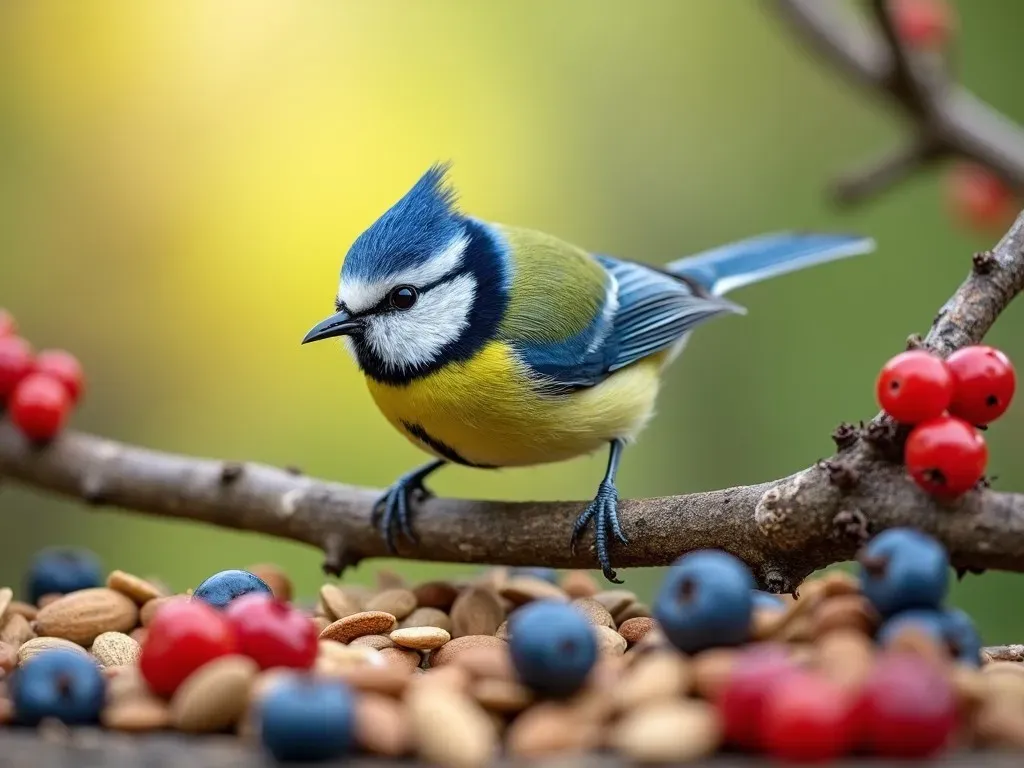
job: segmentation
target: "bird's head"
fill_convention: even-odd
[[[398,385],[428,374],[451,362],[466,360],[493,336],[507,303],[508,262],[504,245],[493,227],[457,212],[454,192],[446,181],[446,166],[432,166],[408,192],[355,240],[344,260],[333,314],[309,330],[302,343],[343,336],[363,371],[374,379]]]

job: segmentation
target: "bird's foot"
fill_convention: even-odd
[[[393,554],[397,553],[396,536],[398,532],[414,544],[418,544],[419,540],[412,526],[411,519],[411,509],[413,505],[421,503],[433,495],[424,485],[426,474],[420,468],[402,476],[376,501],[374,510],[375,522],[384,539],[389,552]]]
[[[610,534],[625,546],[629,543],[621,528],[617,513],[618,493],[614,483],[607,480],[601,483],[596,497],[578,517],[574,525],[570,545],[574,554],[578,538],[593,519],[595,526],[595,543],[597,558],[606,579],[612,583],[621,584],[622,582],[612,568],[608,552],[608,539]]]

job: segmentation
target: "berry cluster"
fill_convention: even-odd
[[[1012,401],[1015,389],[1015,370],[1006,355],[992,347],[978,345],[961,348],[944,360],[924,350],[912,350],[893,357],[883,366],[876,383],[877,399],[884,411],[897,422],[912,426],[904,448],[904,460],[908,470],[919,486],[929,493],[941,497],[956,497],[974,488],[984,476],[988,458],[987,444],[975,428],[986,426],[1004,414]]]
[[[0,309],[0,410],[6,410],[13,424],[29,439],[36,442],[47,442],[59,434],[83,394],[84,376],[82,366],[74,356],[62,350],[46,350],[35,354],[29,342],[17,334],[17,324],[8,311]]]

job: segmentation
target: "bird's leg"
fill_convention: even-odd
[[[608,551],[608,539],[609,533],[624,545],[629,543],[621,528],[617,512],[618,495],[615,480],[622,451],[625,445],[622,439],[611,440],[607,469],[595,498],[578,517],[574,525],[570,545],[574,553],[577,539],[591,520],[595,521],[595,537],[597,557],[605,578],[614,583],[622,583],[611,566]]]
[[[405,537],[414,543],[418,543],[418,539],[412,528],[410,510],[414,495],[420,500],[427,498],[431,495],[423,484],[425,478],[448,462],[438,459],[402,475],[376,502],[374,510],[378,525],[384,538],[389,551],[394,554],[397,550],[395,544],[395,529],[399,529]]]

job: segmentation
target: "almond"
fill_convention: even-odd
[[[415,587],[413,591],[419,606],[433,608],[443,611],[449,610],[459,595],[459,590],[454,585],[444,581],[433,581],[421,584]]]
[[[422,627],[428,626],[439,628],[451,633],[453,628],[451,619],[447,613],[438,609],[429,607],[420,607],[415,610],[407,617],[399,623],[399,628]]]
[[[860,593],[860,583],[858,578],[853,574],[843,571],[834,571],[824,575],[819,579],[822,583],[822,588],[824,597],[829,598],[846,595],[856,595]]]
[[[857,691],[870,674],[874,664],[875,650],[873,642],[859,630],[846,628],[830,631],[818,640],[814,647],[815,655],[812,663],[827,677],[840,686],[850,691]]]
[[[108,588],[121,593],[133,600],[140,607],[149,601],[163,596],[160,589],[147,581],[131,574],[116,569],[109,574],[106,584]]]
[[[153,695],[150,691],[137,666],[121,667],[117,674],[112,677],[108,678],[107,689],[107,704],[118,704],[129,701],[151,697]],[[108,668],[107,671],[115,668]]]
[[[611,734],[610,743],[628,758],[638,763],[683,763],[709,756],[717,750],[722,740],[721,728],[714,709],[709,703],[692,700],[664,701],[646,706],[629,714],[618,723]]]
[[[11,672],[16,665],[18,656],[16,648],[11,644],[0,642],[0,674],[0,680],[6,674]]]
[[[64,595],[60,593],[48,593],[41,596],[37,601],[36,605],[38,609],[42,609],[47,605],[63,597]]]
[[[502,622],[496,630],[494,636],[499,639],[507,642],[510,636],[509,629],[509,624],[507,620]]]
[[[649,617],[637,617],[626,620],[619,626],[618,631],[626,640],[629,645],[633,645],[641,641],[654,626],[654,620]]]
[[[443,687],[414,687],[405,698],[419,757],[425,761],[447,768],[482,768],[490,764],[497,751],[498,737],[494,724],[487,714],[467,696]]]
[[[0,631],[0,641],[8,644],[17,649],[24,643],[36,637],[36,633],[32,629],[28,620],[20,614],[10,614],[4,622]]]
[[[587,571],[577,570],[572,570],[565,574],[561,580],[560,585],[563,591],[571,598],[589,598],[596,594],[600,591],[596,582]]]
[[[366,635],[353,639],[348,645],[351,647],[368,647],[377,650],[382,650],[385,648],[395,647],[395,643],[386,635],[378,635]]]
[[[398,666],[411,672],[419,668],[422,662],[422,657],[417,651],[399,647],[395,647],[383,649],[378,652],[385,660],[389,664]]]
[[[138,609],[133,601],[120,593],[108,588],[91,588],[70,593],[42,608],[36,617],[36,632],[41,636],[60,637],[88,647],[97,636],[107,631],[129,632],[135,627],[138,620]]]
[[[637,601],[635,594],[627,590],[617,589],[615,590],[609,590],[598,592],[592,598],[605,607],[613,617]]]
[[[578,598],[573,600],[571,604],[580,612],[585,616],[590,623],[596,626],[602,626],[614,629],[615,624],[611,614],[602,604],[591,598]]]
[[[627,642],[616,630],[606,626],[595,626],[594,629],[596,635],[599,653],[611,656],[620,656],[625,653]]]
[[[492,635],[505,618],[505,611],[495,591],[484,587],[469,587],[460,594],[451,607],[452,636],[456,638],[469,635]]]
[[[727,681],[737,658],[737,650],[728,648],[713,648],[699,653],[693,657],[694,688],[699,696],[707,700],[714,700]]]
[[[859,594],[846,594],[824,600],[813,613],[811,635],[816,639],[822,637],[831,631],[839,629],[851,629],[861,632],[867,636],[872,636],[880,623],[880,617],[867,598]]]
[[[395,644],[404,648],[429,651],[438,648],[448,642],[451,638],[448,632],[436,627],[412,627],[403,629],[397,629],[391,632],[390,638]]]
[[[470,648],[491,647],[502,649],[507,649],[507,643],[489,635],[470,635],[451,640],[441,647],[431,652],[429,660],[430,666],[442,666],[454,660],[462,652]]]
[[[417,600],[415,594],[410,590],[402,588],[387,589],[377,594],[366,603],[366,611],[379,611],[391,614],[397,619],[404,619],[417,608]]]
[[[336,584],[327,583],[321,586],[319,593],[319,599],[323,609],[323,613],[333,621],[358,613],[362,610],[360,603],[350,597],[340,588]]]
[[[516,676],[506,644],[502,646],[482,646],[467,648],[460,651],[454,663],[475,678],[493,678],[511,681],[515,680]]]
[[[291,579],[279,566],[267,563],[251,565],[246,570],[264,581],[271,590],[276,599],[286,602],[291,602],[293,597],[293,585]]]
[[[464,693],[468,690],[470,683],[470,674],[460,666],[453,663],[445,666],[427,669],[420,674],[412,675],[409,682],[410,687],[426,687],[439,686],[448,688],[460,693]]]
[[[375,575],[375,579],[378,591],[383,591],[393,589],[403,589],[407,586],[405,578],[399,573],[393,570],[385,568],[380,568]]]
[[[545,702],[529,708],[516,718],[509,727],[506,734],[506,748],[509,754],[516,757],[531,758],[545,756],[590,753],[600,745],[600,731],[597,723],[581,718],[576,710],[562,703]]]
[[[523,711],[533,702],[533,694],[528,688],[516,682],[491,677],[478,679],[470,687],[470,695],[483,707],[489,711],[504,714],[513,714]]]
[[[257,663],[246,657],[233,655],[219,658],[204,665],[190,675],[175,692],[170,702],[170,717],[175,728],[182,731],[197,733],[212,733],[224,731],[237,723],[245,711],[250,691],[258,673]]]
[[[8,587],[0,588],[0,624],[2,624],[6,613],[13,600],[13,590]]]
[[[400,757],[410,753],[412,746],[412,731],[407,714],[402,706],[393,699],[377,694],[365,694],[356,699],[355,712],[355,724],[356,740],[363,750],[372,754],[394,757]]]
[[[167,729],[171,724],[170,708],[167,703],[162,700],[152,696],[147,696],[121,703],[110,704],[102,711],[101,722],[104,727],[114,730],[129,732],[142,732]]]
[[[61,649],[74,651],[87,656],[87,652],[81,646],[68,640],[52,637],[39,637],[27,641],[18,648],[18,664],[23,665],[36,655],[49,650]]]
[[[384,666],[386,662],[374,648],[356,646],[350,646],[333,641],[325,640],[319,640],[318,654],[315,664],[315,669],[322,674],[333,675],[352,667],[373,666]]]
[[[629,620],[637,618],[652,618],[653,614],[650,608],[647,604],[640,602],[634,602],[623,609],[613,614],[613,618],[618,626]]]
[[[329,626],[331,625],[332,621],[325,616],[318,616],[320,615],[312,617],[311,621],[318,636]]]
[[[501,587],[499,594],[518,606],[532,601],[545,599],[563,602],[567,602],[569,598],[563,590],[547,581],[531,576],[516,576],[508,579]]]
[[[320,634],[320,638],[334,640],[340,642],[347,643],[361,636],[368,635],[389,633],[397,627],[396,617],[392,614],[381,611],[364,611],[336,620],[325,628]]]
[[[7,617],[18,613],[29,621],[33,621],[37,617],[38,609],[33,605],[25,602],[14,600],[9,603],[6,613]],[[0,617],[0,626],[3,626],[3,619]]]
[[[128,635],[118,632],[106,632],[99,635],[94,641],[91,648],[91,652],[97,659],[103,667],[113,667],[136,664],[142,652],[140,644]]]
[[[143,627],[147,627],[152,621],[160,607],[172,601],[186,599],[180,595],[166,596],[157,597],[147,601],[142,607],[140,611],[140,622]]]
[[[387,664],[383,666],[365,665],[340,670],[335,677],[345,682],[353,689],[359,691],[395,697],[399,697],[405,692],[413,677],[409,670],[393,664]]]
[[[630,712],[652,702],[680,698],[688,694],[693,684],[693,670],[685,657],[675,651],[662,650],[650,652],[634,663],[613,692],[617,709],[622,712]]]

